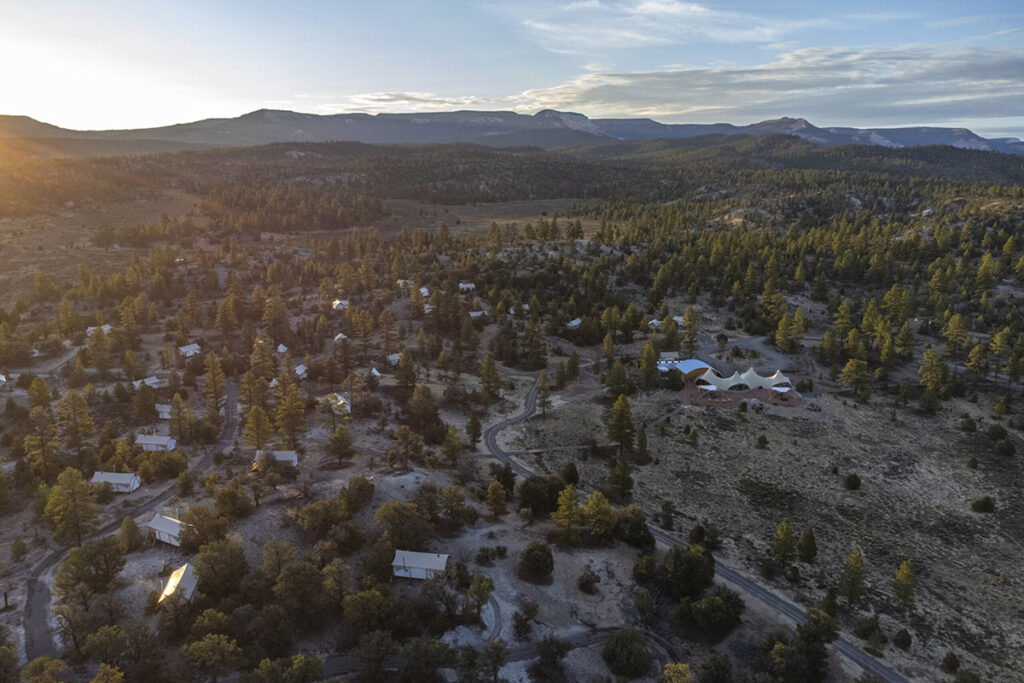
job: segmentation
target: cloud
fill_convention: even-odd
[[[648,117],[667,122],[709,123],[719,121],[746,123],[787,115],[805,117],[817,124],[874,127],[918,125],[959,125],[965,121],[999,120],[1003,130],[1024,128],[1024,51],[1010,48],[997,50],[950,45],[933,45],[874,49],[852,48],[807,48],[786,52],[762,64],[741,67],[677,68],[638,72],[587,71],[563,84],[495,97],[442,95],[426,92],[393,92],[358,94],[320,105],[320,111],[408,112],[459,109],[508,109],[528,113],[547,108],[582,112],[592,117]]]
[[[760,120],[783,115],[804,116],[825,124],[881,126],[995,117],[1019,117],[1024,109],[1024,52],[1017,50],[988,50],[937,45],[886,49],[808,48],[784,53],[771,62],[750,67],[687,69],[624,73],[587,73],[557,87],[529,90],[521,98],[540,108],[572,109],[596,116],[643,115],[671,121],[706,122],[708,115],[735,122]]]
[[[597,48],[628,48],[655,45],[675,45],[698,39],[705,39],[725,43],[776,43],[786,35],[798,29],[834,24],[835,19],[765,17],[751,13],[715,9],[696,2],[686,2],[679,0],[610,0],[606,2],[578,1],[563,5],[549,3],[523,6],[517,2],[515,16],[527,15],[522,24],[543,47],[560,51],[590,52]]]

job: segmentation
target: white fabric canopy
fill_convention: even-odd
[[[771,389],[778,386],[791,384],[790,379],[777,370],[772,376],[766,377],[759,375],[752,367],[742,373],[736,372],[728,378],[723,378],[710,369],[698,377],[696,381],[701,381],[718,389],[729,390],[737,386],[744,385],[752,389]]]

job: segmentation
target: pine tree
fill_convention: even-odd
[[[67,468],[58,476],[57,481],[49,491],[44,511],[45,516],[53,526],[55,537],[62,541],[73,540],[80,547],[82,538],[94,528],[98,512],[93,502],[92,487],[77,469]]]
[[[265,335],[261,334],[254,339],[252,353],[250,357],[250,366],[251,370],[256,376],[260,377],[269,382],[275,376],[277,367],[272,351],[273,348],[271,339]]]
[[[546,371],[541,373],[538,380],[537,405],[540,407],[542,414],[546,414],[551,405],[551,387]]]
[[[246,445],[261,451],[273,436],[274,428],[264,409],[260,405],[255,405],[249,411],[242,437]]]
[[[169,427],[170,435],[176,439],[179,443],[185,443],[189,441],[191,436],[191,422],[188,410],[180,394],[175,393],[170,404],[170,420]]]
[[[801,535],[797,543],[797,549],[799,560],[805,563],[810,563],[814,561],[817,555],[817,550],[816,541],[812,528],[808,527]]]
[[[299,395],[297,386],[292,382],[287,382],[278,403],[275,422],[279,432],[287,441],[290,447],[294,449],[298,447],[300,437],[305,431],[305,407]]]
[[[493,518],[496,519],[507,513],[507,495],[505,489],[502,484],[496,481],[492,481],[488,486],[486,498],[487,504]]]
[[[211,352],[205,358],[205,373],[204,394],[207,400],[206,407],[206,419],[212,423],[218,424],[220,420],[220,412],[224,408],[226,400],[226,378],[219,359],[215,353]]]
[[[859,603],[864,589],[864,571],[862,554],[859,548],[854,548],[848,556],[838,581],[838,590],[839,594],[846,597],[851,605]]]
[[[61,464],[60,449],[60,436],[58,428],[43,408],[35,406],[30,413],[30,423],[34,425],[33,432],[24,437],[23,445],[30,468],[33,474],[44,481],[51,482],[57,475]]]
[[[939,353],[933,349],[929,349],[924,352],[919,368],[919,375],[928,390],[940,396],[944,391],[948,372],[948,368]]]
[[[351,459],[354,455],[349,427],[344,424],[340,424],[335,427],[330,438],[328,446],[329,451],[338,461],[339,465]]]
[[[400,354],[399,359],[396,365],[396,380],[399,386],[406,390],[410,390],[415,386],[416,380],[416,373],[415,364],[412,356],[407,349],[403,349]]]
[[[66,446],[75,452],[77,463],[81,467],[81,451],[86,439],[95,434],[95,424],[90,415],[88,404],[82,395],[74,390],[69,390],[58,404],[58,414],[63,424]]]
[[[866,400],[870,395],[870,375],[866,361],[852,357],[847,363],[840,374],[840,381],[855,390],[859,398]]]
[[[479,442],[482,434],[482,429],[480,421],[476,414],[474,412],[470,417],[466,427],[466,433],[469,438],[472,445],[475,449]]]
[[[912,560],[908,559],[901,563],[894,580],[893,587],[895,596],[900,605],[905,609],[913,609],[915,604],[914,593],[917,583],[917,579],[913,567]]]
[[[635,429],[632,418],[630,405],[625,395],[621,394],[615,402],[607,427],[608,438],[619,445],[619,452],[632,448]]]
[[[649,389],[653,387],[656,383],[658,375],[658,354],[653,341],[648,341],[645,345],[642,351],[639,369],[639,379],[644,388]]]
[[[688,307],[684,313],[681,334],[681,346],[684,353],[687,357],[693,357],[696,352],[698,329],[698,321],[696,313],[693,308]]]
[[[633,481],[629,464],[623,458],[618,458],[611,466],[609,474],[609,492],[613,494],[617,502],[621,502],[627,500],[631,494],[633,486]]]
[[[583,520],[579,495],[574,485],[570,484],[559,493],[557,501],[557,509],[552,513],[552,517],[560,531],[563,541],[570,546],[578,541],[579,528]]]
[[[500,398],[501,382],[493,356],[489,352],[484,358],[481,364],[480,377],[485,397],[490,401],[494,401]]]
[[[787,566],[792,562],[797,542],[792,530],[788,518],[781,521],[777,526],[772,544],[772,551],[774,556],[782,565]]]

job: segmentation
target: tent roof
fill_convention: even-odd
[[[174,535],[180,534],[183,524],[178,520],[161,515],[157,513],[153,515],[155,516],[145,525],[149,528],[169,534]]]
[[[444,571],[447,566],[449,555],[443,554],[428,553],[400,550],[396,550],[392,565],[394,567],[419,568],[436,571]]]
[[[168,436],[150,435],[141,434],[137,436],[135,443],[141,445],[169,445],[173,438]]]
[[[180,594],[185,600],[189,600],[194,594],[197,586],[198,580],[193,570],[191,563],[186,563],[171,573],[163,592],[158,600],[160,602],[174,594]]]
[[[773,374],[767,377],[759,375],[752,367],[742,373],[736,372],[726,379],[709,369],[697,379],[720,389],[728,390],[739,385],[744,385],[752,389],[770,389],[777,386],[791,383],[789,379],[778,370]]]
[[[97,471],[92,475],[91,483],[105,483],[129,485],[138,476],[131,473],[125,473],[103,472]]]

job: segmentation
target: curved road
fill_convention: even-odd
[[[58,653],[49,625],[50,617],[51,594],[49,584],[40,578],[66,557],[71,549],[62,547],[47,554],[32,569],[27,579],[27,591],[23,619],[26,659],[30,661],[37,657],[45,655],[56,657]],[[224,450],[233,446],[237,425],[237,410],[238,386],[236,380],[228,380],[225,385],[225,417],[216,449]],[[172,482],[156,495],[132,511],[132,516],[136,518],[152,511],[170,499],[174,492],[175,483]],[[104,525],[82,540],[91,541],[118,530],[122,522],[121,517]],[[213,463],[212,453],[206,453],[191,470],[206,471]]]
[[[806,618],[806,611],[767,589],[716,558],[715,571],[717,577],[740,588],[780,614],[798,623],[803,623]],[[523,410],[517,415],[500,421],[485,429],[483,437],[484,444],[495,458],[507,464],[518,474],[525,477],[533,476],[535,472],[512,458],[511,454],[501,449],[497,442],[497,435],[507,427],[527,420],[536,412],[537,382],[534,383],[524,400]],[[835,650],[864,669],[880,677],[888,683],[909,683],[908,679],[864,651],[840,635],[832,644]],[[656,540],[670,546],[681,544],[679,538],[653,525],[649,526]]]

